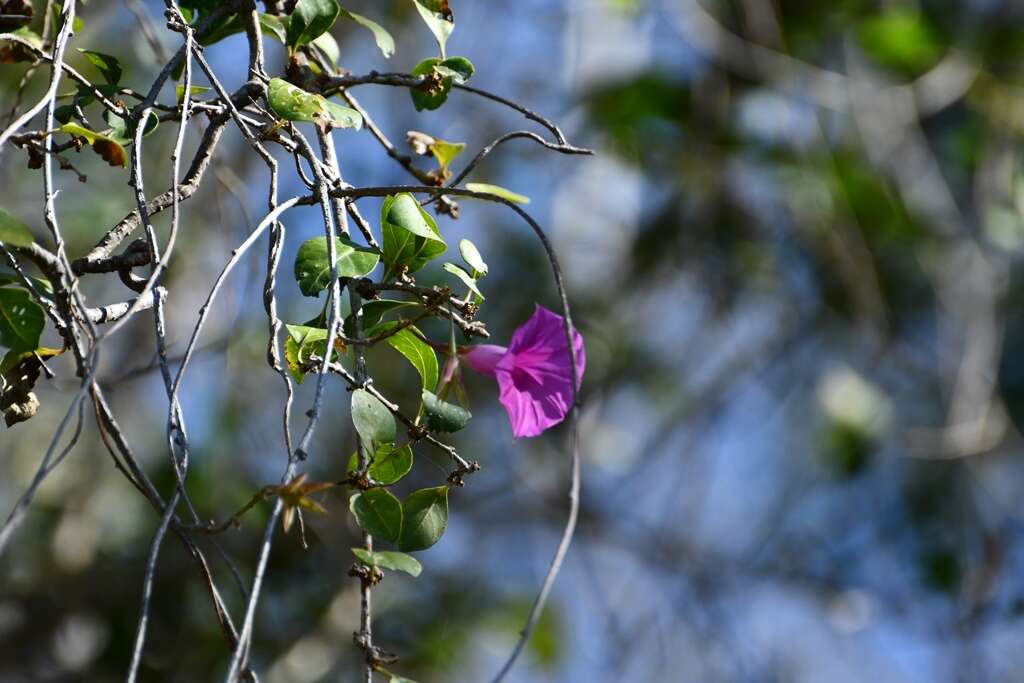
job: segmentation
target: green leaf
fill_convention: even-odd
[[[104,119],[111,128],[107,133],[110,137],[123,145],[131,143],[134,139],[136,127],[131,125],[121,117],[108,110],[104,110],[103,115]],[[148,135],[155,131],[159,123],[159,118],[155,111],[150,111],[147,120],[144,135]]]
[[[326,115],[322,103],[323,98],[307,92],[280,78],[272,78],[268,86],[267,95],[269,104],[274,113],[287,120],[313,122]]]
[[[461,267],[453,263],[447,262],[442,265],[444,270],[456,276],[479,297],[480,300],[486,299],[480,290],[474,278]]]
[[[91,104],[97,100],[94,91],[99,93],[108,99],[112,100],[117,99],[118,91],[118,86],[102,83],[98,84],[94,84],[92,88],[87,87],[82,84],[77,84],[76,89],[79,105],[83,107]]]
[[[448,486],[423,489],[413,492],[402,504],[403,520],[399,548],[404,551],[414,551],[426,549],[435,544],[445,532],[448,521]]]
[[[32,277],[30,278],[42,294],[52,301],[53,289],[52,283],[48,279],[41,277]],[[21,286],[22,282],[18,276],[12,273],[0,271],[0,286],[9,285]],[[4,212],[0,208],[0,232],[2,232],[3,216]],[[8,241],[7,244],[14,244]]]
[[[432,347],[424,341],[421,334],[415,327],[409,326],[384,339],[389,345],[404,356],[420,374],[424,389],[433,389],[438,382],[439,368],[436,354]],[[381,333],[399,323],[389,323],[380,328]]]
[[[331,127],[350,128],[357,130],[361,128],[363,122],[361,114],[356,110],[333,102],[322,97],[322,104],[325,108],[329,116]]]
[[[361,15],[342,9],[341,14],[347,18],[357,23],[370,30],[373,34],[376,43],[385,58],[389,58],[395,53],[395,43],[393,38],[390,33],[379,24]]]
[[[45,323],[44,310],[32,300],[28,291],[20,288],[2,287],[0,291],[0,346],[16,351],[31,351],[37,349]]]
[[[37,356],[43,359],[55,357],[61,355],[65,350],[57,348],[42,347],[27,351],[8,351],[0,362],[0,375],[5,375],[22,362]]]
[[[27,225],[19,219],[0,207],[0,241],[10,245],[23,247],[31,245],[34,239],[32,234]]]
[[[393,674],[389,674],[389,683],[417,683],[414,680]]]
[[[447,247],[434,220],[411,195],[407,193],[388,197],[383,204],[381,221],[384,245],[383,249],[384,261],[388,268],[388,274],[392,274],[403,266],[411,273],[417,271],[427,263],[445,252]]]
[[[285,342],[285,357],[292,375],[298,383],[302,382],[306,374],[304,366],[311,356],[326,357],[326,345],[328,334],[327,329],[306,325],[299,325],[285,324],[289,336]],[[331,355],[332,362],[338,359],[339,348],[344,351],[344,346],[336,336],[335,343],[335,348]]]
[[[284,45],[287,40],[287,30],[285,24],[276,16],[264,13],[259,13],[259,20],[262,30],[276,39]]]
[[[112,166],[127,166],[127,155],[122,144],[115,139],[106,135],[92,131],[77,124],[67,123],[56,129],[60,132],[84,139],[89,143],[93,150]]]
[[[435,66],[435,70],[444,75],[452,78],[455,83],[464,83],[470,79],[475,71],[475,67],[469,59],[461,56],[456,56],[445,59]]]
[[[382,213],[382,223],[386,223],[425,238],[438,241],[440,237],[432,218],[422,208],[412,195],[408,193],[404,193],[391,197],[385,204],[385,209]]]
[[[394,417],[384,404],[364,389],[357,389],[352,393],[351,406],[351,417],[356,430],[362,440],[368,444],[371,450],[375,451],[380,444],[389,443],[394,443],[396,435],[396,427]]]
[[[276,115],[287,120],[314,122],[323,127],[338,127],[359,129],[362,125],[362,118],[358,111],[330,102],[318,94],[311,94],[280,78],[272,78],[267,91],[268,103]]]
[[[447,173],[449,165],[460,154],[464,151],[467,143],[454,143],[439,139],[435,139],[433,143],[429,146],[432,153],[437,160],[442,173]]]
[[[192,98],[196,96],[210,91],[211,88],[203,86],[190,86],[189,91]],[[185,86],[180,84],[176,86],[177,103],[181,104],[184,100]]]
[[[465,186],[469,191],[495,195],[514,203],[525,204],[529,204],[531,200],[527,196],[519,194],[500,186],[491,184],[481,183],[466,183]]]
[[[94,51],[78,48],[78,51],[83,54],[86,58],[101,74],[108,84],[117,85],[122,77],[123,71],[118,59],[110,55]]]
[[[375,327],[388,312],[395,309],[418,306],[418,302],[410,301],[388,300],[380,300],[366,301],[362,303],[363,319],[363,327],[364,337],[371,336],[368,332]],[[345,335],[349,337],[355,337],[356,333],[355,326],[355,321],[352,315],[347,315],[344,321],[343,330]]]
[[[42,51],[44,47],[44,42],[41,36],[30,29],[26,26],[23,26],[9,33],[24,40],[30,44],[35,48]]]
[[[341,11],[339,4],[334,0],[299,0],[289,18],[286,34],[286,44],[294,50],[313,41],[332,27]]]
[[[401,502],[387,490],[382,488],[373,488],[353,496],[350,502],[350,508],[360,527],[373,536],[397,542],[402,535],[403,521],[403,507]]]
[[[203,32],[196,35],[197,41],[203,46],[210,46],[230,36],[244,31],[244,25],[240,16],[236,14],[230,14],[222,17]],[[184,61],[180,61],[172,74],[172,78],[179,79],[184,68]]]
[[[942,57],[943,45],[935,29],[922,14],[907,8],[894,6],[863,21],[858,32],[858,37],[866,52],[883,66],[911,75],[923,72],[936,63]]]
[[[297,254],[295,262],[294,275],[302,293],[306,296],[315,297],[330,285],[331,271],[327,240],[326,236],[319,236],[306,241],[301,246]],[[366,247],[342,238],[335,238],[335,262],[339,278],[354,278],[361,277],[371,272],[376,267],[381,255],[374,249]]]
[[[337,64],[340,59],[340,49],[336,40],[330,33],[324,33],[317,37],[311,44],[322,52],[327,59],[329,64],[336,68]]]
[[[437,3],[429,2],[425,3],[420,0],[412,0],[415,6],[424,21],[437,40],[442,58],[445,56],[445,49],[447,41],[454,29],[454,19],[450,12],[438,11],[427,7],[432,6],[436,7]]]
[[[415,107],[418,111],[438,109],[446,101],[452,86],[452,76],[440,76],[436,82],[432,81],[409,90]],[[412,69],[411,76],[434,76],[436,67],[441,63],[440,59],[432,58],[421,61]]]
[[[293,378],[297,383],[301,384],[306,376],[306,372],[302,368],[301,353],[299,344],[290,336],[285,341],[284,352],[289,371]]]
[[[400,480],[411,471],[413,464],[413,454],[411,446],[407,444],[397,449],[390,443],[386,443],[377,448],[369,470],[370,476],[376,481],[385,485],[390,485]]]
[[[464,261],[473,269],[474,273],[481,277],[487,275],[488,271],[488,267],[474,244],[469,239],[462,239],[459,246],[461,255]]]
[[[414,577],[418,577],[422,571],[422,565],[413,557],[404,553],[393,551],[370,551],[360,548],[352,548],[352,552],[360,561],[369,566],[402,571]]]
[[[56,2],[51,6],[53,26],[57,27],[61,27],[61,17],[63,13],[63,2]],[[77,13],[72,23],[72,29],[74,33],[78,33],[82,31],[84,27],[84,21]]]
[[[408,307],[419,305],[414,301],[380,299],[371,301],[363,302],[362,306],[364,325],[368,327],[378,324],[385,314],[393,310]]]
[[[449,433],[459,431],[465,427],[472,416],[469,411],[457,405],[442,400],[428,390],[424,390],[422,395],[427,427],[432,431],[440,433]]]

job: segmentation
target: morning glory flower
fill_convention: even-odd
[[[509,347],[494,345],[476,345],[463,355],[465,362],[476,371],[496,378],[500,391],[499,399],[508,414],[515,438],[537,436],[547,429],[563,421],[572,408],[572,363],[564,327],[564,317],[538,305],[532,317],[514,332]],[[585,366],[585,354],[582,336],[574,329],[573,336],[580,380]]]

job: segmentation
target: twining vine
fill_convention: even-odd
[[[422,60],[408,73],[350,74],[338,66],[340,50],[329,32],[337,21],[351,21],[369,30],[384,58],[395,53],[395,41],[384,27],[329,0],[263,1],[261,10],[253,0],[166,0],[165,29],[179,36],[181,47],[167,60],[155,24],[129,0],[147,40],[166,64],[145,92],[125,86],[117,57],[71,44],[82,23],[75,0],[46,2],[39,14],[28,0],[0,0],[0,65],[24,69],[14,102],[0,133],[0,153],[14,149],[24,154],[29,169],[42,169],[44,239],[25,220],[0,207],[0,251],[7,265],[0,280],[0,406],[8,429],[33,417],[41,407],[33,388],[54,374],[47,362],[65,353],[72,356],[80,384],[40,461],[35,475],[0,528],[0,556],[4,553],[43,481],[73,450],[88,414],[94,417],[113,464],[152,506],[160,519],[147,556],[140,612],[126,680],[136,681],[147,639],[150,600],[163,542],[169,533],[178,538],[196,564],[231,657],[224,681],[259,680],[249,663],[257,607],[278,522],[285,533],[297,526],[304,539],[303,513],[324,511],[315,494],[340,486],[350,490],[350,511],[363,533],[349,573],[360,583],[360,627],[353,640],[363,654],[363,680],[382,674],[400,683],[398,657],[373,641],[371,595],[388,570],[418,576],[423,568],[412,554],[438,543],[447,528],[450,493],[481,468],[447,440],[472,419],[461,377],[463,365],[495,378],[515,436],[532,437],[569,417],[571,477],[569,516],[562,538],[517,645],[494,680],[504,678],[531,635],[571,541],[577,518],[580,474],[577,427],[578,393],[585,361],[582,339],[574,328],[557,258],[542,228],[521,206],[528,199],[502,187],[466,181],[485,157],[507,141],[526,139],[563,154],[591,154],[569,143],[557,125],[514,101],[469,85],[476,69],[468,58],[445,53],[456,20],[447,0],[409,0],[436,39],[440,54]],[[197,510],[187,489],[191,446],[178,394],[219,289],[241,258],[266,235],[268,246],[262,297],[268,323],[267,362],[286,388],[282,417],[285,468],[279,483],[261,488],[243,508],[218,522]],[[265,216],[231,253],[198,313],[182,359],[168,358],[165,309],[175,298],[163,282],[182,230],[182,205],[199,190],[225,129],[233,124],[269,170]],[[472,241],[460,241],[458,258],[436,263],[451,250],[433,213],[457,218],[459,197],[504,204],[535,232],[552,268],[562,314],[539,307],[504,346],[475,343],[491,336],[480,318],[489,265]],[[152,311],[158,362],[167,397],[166,437],[175,488],[161,493],[141,466],[96,377],[104,342],[142,311]],[[452,168],[466,147],[416,130],[407,135],[412,154],[402,154],[352,92],[366,85],[406,88],[417,111],[439,109],[455,91],[481,97],[521,113],[554,139],[526,130],[509,132],[483,147],[457,175]],[[60,228],[55,165],[85,183],[72,158],[88,149],[116,169],[129,168],[127,186],[138,207],[104,233],[90,252],[71,258]],[[240,526],[248,509],[272,502],[243,615],[231,615],[195,537],[220,535]],[[311,481],[303,470],[317,426],[326,412],[323,389],[329,379],[346,385],[358,447],[333,481]],[[285,322],[278,313],[277,288],[286,229],[280,217],[300,204],[320,206],[325,233],[300,245],[292,271],[302,295],[325,299],[321,313],[311,320]],[[358,188],[345,180],[336,143],[364,127],[416,181],[414,185]],[[383,343],[401,354],[418,372],[419,407],[407,413],[374,383],[365,350]],[[170,165],[175,184],[155,197],[147,193],[143,162],[147,136],[164,123],[177,125]],[[204,47],[241,32],[248,43],[248,80],[229,92],[204,57]],[[452,463],[446,478],[400,499],[391,489],[415,467],[414,448],[441,451]],[[124,301],[91,306],[79,285],[82,277],[116,276],[133,294]],[[291,433],[295,384],[315,380],[314,400],[301,435]],[[284,199],[278,193],[282,170],[273,148],[282,152],[309,193]],[[288,63],[281,75],[267,73],[263,41],[270,39],[287,47]],[[197,119],[205,119],[196,151],[182,174],[184,140]],[[24,106],[24,90],[37,74],[50,74],[43,98]],[[359,198],[384,198],[379,222],[370,221],[358,208]],[[441,267],[451,284],[426,286],[416,280],[419,271]],[[449,334],[432,340],[420,328],[429,319],[442,320]],[[170,209],[167,238],[161,242],[150,219]],[[40,344],[48,323],[62,342],[55,348]],[[240,584],[242,574],[216,542],[214,546]],[[432,157],[433,168],[423,169],[414,157]]]

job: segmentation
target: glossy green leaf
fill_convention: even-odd
[[[29,246],[34,240],[33,236],[27,225],[15,216],[4,209],[0,208],[0,242],[15,246]]]
[[[315,297],[329,286],[331,281],[331,269],[326,236],[318,236],[303,243],[299,249],[295,262],[294,275],[302,293],[307,296]],[[381,255],[374,249],[340,238],[335,238],[335,262],[339,278],[354,278],[361,277],[371,272],[376,267]]]
[[[259,20],[262,31],[271,36],[283,44],[287,42],[287,29],[284,23],[276,16],[264,13],[259,13]]]
[[[310,43],[331,28],[342,10],[336,0],[299,0],[289,18],[286,33],[286,43],[290,48],[295,49]]]
[[[463,407],[444,401],[431,392],[424,389],[422,396],[427,428],[432,431],[440,433],[449,433],[459,431],[467,425],[472,416],[470,412]]]
[[[453,263],[447,262],[443,265],[443,269],[459,278],[464,284],[482,300],[485,298],[481,291],[480,291],[474,278],[461,267]]]
[[[360,527],[373,536],[397,542],[401,536],[403,525],[403,507],[401,502],[387,490],[382,488],[373,488],[353,496],[350,502],[350,508]]]
[[[393,274],[403,266],[410,273],[419,270],[427,263],[445,252],[447,247],[432,216],[424,210],[409,193],[387,197],[382,208],[383,257],[388,269],[388,274]]]
[[[134,141],[135,131],[135,127],[121,117],[113,113],[108,110],[104,110],[103,117],[110,127],[106,134],[123,145],[127,145]],[[150,134],[155,131],[159,124],[159,118],[155,111],[150,111],[147,120],[144,136]]]
[[[384,211],[382,211],[382,222],[402,229],[419,236],[433,240],[440,240],[437,228],[429,214],[425,212],[413,196],[407,192],[389,198],[385,203]]]
[[[357,111],[331,102],[317,94],[311,94],[280,78],[272,78],[267,91],[268,103],[276,115],[287,120],[313,122],[326,127],[345,127],[359,129],[362,125],[362,117]]]
[[[402,502],[403,522],[399,547],[402,551],[416,551],[431,547],[439,540],[446,530],[448,521],[448,486],[423,489],[414,492]]]
[[[272,78],[268,86],[267,95],[269,104],[274,113],[282,118],[293,121],[306,121],[313,122],[327,115],[322,104],[322,97],[307,92],[280,78]]]
[[[369,566],[404,572],[414,577],[419,576],[422,571],[422,565],[413,557],[405,553],[393,551],[370,551],[360,548],[352,548],[352,552],[360,561]]]
[[[474,243],[467,239],[462,239],[459,246],[461,255],[463,259],[478,276],[485,276],[488,272],[488,267],[486,263],[483,259]]]
[[[340,48],[335,38],[329,33],[324,33],[317,37],[311,44],[322,52],[327,59],[329,64],[336,68],[340,57]]]
[[[0,346],[16,351],[31,351],[37,349],[45,323],[45,315],[43,309],[32,300],[28,291],[20,288],[2,287],[0,291]]]
[[[442,59],[445,55],[446,43],[454,29],[454,19],[450,12],[439,11],[430,9],[420,0],[412,0],[415,6],[423,20],[433,34],[438,43]],[[435,5],[428,2],[427,5]]]
[[[356,110],[333,102],[321,97],[323,106],[324,106],[329,116],[331,126],[334,127],[358,129],[362,127],[363,122],[361,114]]]
[[[423,340],[422,335],[415,327],[410,326],[386,338],[385,341],[394,349],[403,355],[418,372],[421,377],[424,389],[433,389],[437,384],[439,372],[439,368],[436,354],[432,347]],[[398,323],[389,323],[388,327],[392,326]],[[387,327],[383,327],[380,331],[386,331]]]
[[[413,464],[413,454],[411,446],[407,444],[399,448],[395,448],[394,444],[386,443],[377,448],[369,470],[370,476],[376,481],[385,485],[390,485],[400,480],[411,471]]]
[[[461,56],[456,56],[445,59],[435,66],[435,70],[444,75],[452,78],[455,83],[464,83],[470,79],[475,71],[475,67],[469,59]]]
[[[110,55],[95,51],[78,48],[78,50],[101,74],[108,84],[117,85],[120,81],[123,74],[123,70],[118,59]]]
[[[526,195],[519,194],[500,186],[491,184],[481,183],[466,183],[465,188],[473,192],[492,194],[512,202],[522,204],[529,204],[531,200]]]
[[[393,38],[390,33],[379,24],[361,15],[342,9],[341,15],[351,20],[370,30],[373,34],[376,44],[385,58],[389,58],[395,53],[395,43]]]
[[[351,406],[351,417],[356,430],[363,441],[370,445],[371,450],[375,451],[378,445],[386,443],[395,443],[396,427],[394,417],[384,404],[364,389],[357,389],[352,393]]]

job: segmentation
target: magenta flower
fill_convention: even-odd
[[[499,399],[509,415],[514,437],[532,437],[563,421],[571,409],[573,400],[571,355],[568,349],[563,317],[537,304],[532,317],[514,332],[508,348],[495,345],[479,345],[471,348],[463,357],[474,370],[496,378],[500,389]],[[573,334],[580,381],[585,367],[585,354],[582,336],[574,329]]]

